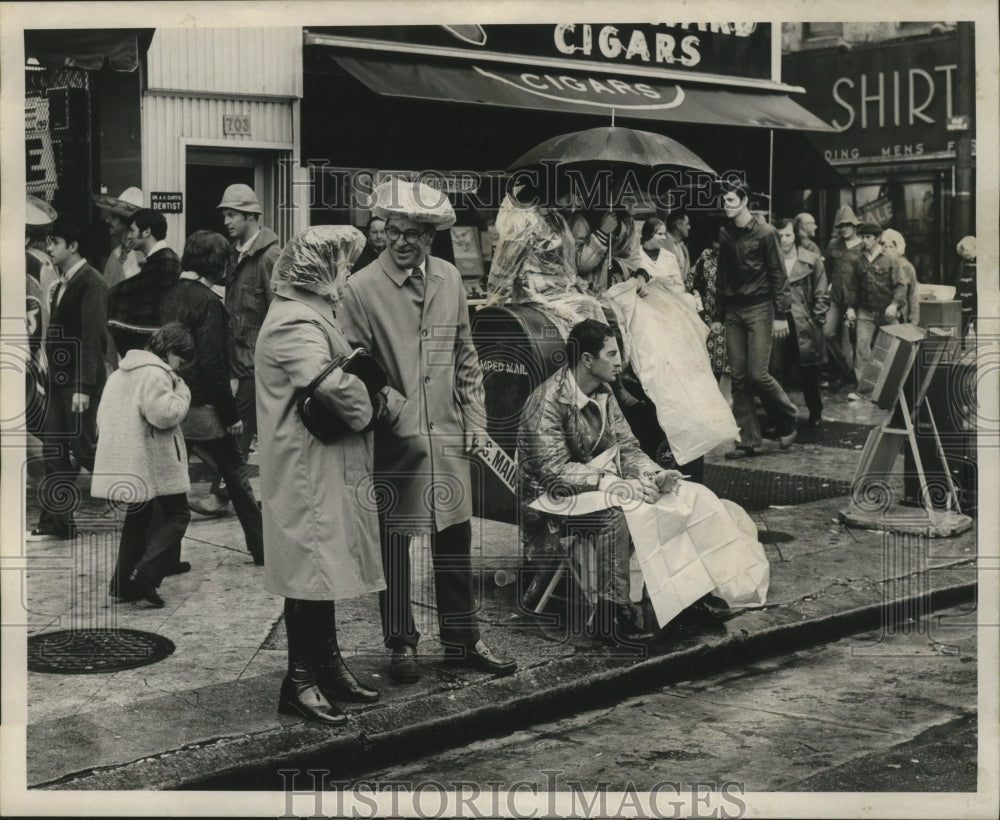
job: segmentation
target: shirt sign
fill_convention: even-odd
[[[846,53],[799,53],[788,55],[783,59],[783,80],[807,88],[801,104],[836,129],[837,133],[816,133],[809,136],[830,163],[842,163],[870,159],[917,159],[926,154],[950,155],[954,153],[956,135],[951,126],[955,118],[956,76],[959,55],[957,37],[936,37],[932,39],[887,44],[877,48],[859,48]]]
[[[150,207],[152,210],[166,213],[183,213],[183,194],[179,192],[151,192],[150,197]]]

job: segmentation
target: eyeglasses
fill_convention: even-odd
[[[401,236],[407,244],[414,245],[427,233],[424,231],[410,230],[403,232],[394,227],[390,227],[385,230],[385,234],[390,242],[396,242]]]

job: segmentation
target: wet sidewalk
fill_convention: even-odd
[[[847,528],[836,521],[861,447],[853,444],[880,415],[871,405],[830,396],[827,417],[844,425],[831,428],[843,439],[833,443],[797,443],[784,454],[775,449],[747,462],[725,462],[721,449],[707,458],[706,484],[725,478],[727,493],[749,492],[763,485],[790,492],[789,503],[758,506],[752,495],[745,495],[772,568],[767,605],[724,619],[683,614],[653,641],[639,646],[608,646],[568,629],[565,619],[535,616],[519,607],[516,584],[496,586],[497,569],[516,571],[519,563],[516,527],[474,518],[474,552],[480,579],[481,624],[486,642],[519,660],[517,674],[500,679],[442,664],[433,607],[416,604],[423,676],[417,685],[400,685],[389,679],[375,595],[337,604],[339,637],[351,668],[382,691],[382,701],[370,707],[345,706],[351,721],[340,729],[324,728],[276,713],[277,697],[286,659],[281,599],[262,590],[262,570],[250,562],[236,518],[193,518],[183,549],[193,571],[166,580],[161,588],[166,608],[154,609],[143,603],[117,604],[105,595],[110,540],[99,538],[28,545],[26,619],[29,635],[90,626],[140,630],[169,638],[175,651],[152,665],[112,673],[63,675],[30,672],[27,676],[27,786],[60,789],[283,789],[279,768],[315,767],[342,776],[376,762],[387,764],[442,746],[496,734],[659,685],[884,624],[905,629],[909,618],[938,607],[974,599],[976,529],[954,538],[933,540],[886,538],[880,532]],[[416,589],[428,568],[418,555]],[[796,501],[796,487],[813,500]]]

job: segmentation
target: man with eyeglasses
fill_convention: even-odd
[[[395,429],[375,435],[373,496],[378,504],[386,589],[379,597],[385,645],[392,651],[389,673],[399,683],[415,683],[420,676],[415,653],[419,636],[411,613],[409,539],[429,535],[441,640],[449,661],[494,674],[510,674],[517,668],[513,660],[496,655],[481,640],[476,616],[471,571],[471,478],[468,454],[479,451],[485,439],[486,418],[482,374],[471,334],[465,290],[456,266],[429,254],[436,230],[448,229],[457,221],[447,195],[423,184],[392,179],[376,187],[373,215],[386,220],[387,247],[372,264],[354,273],[344,285],[344,301],[336,313],[350,342],[371,352],[384,366],[390,385],[407,397]]]

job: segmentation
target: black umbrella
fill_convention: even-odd
[[[559,167],[578,165],[613,167],[622,165],[651,169],[668,166],[699,170],[715,175],[713,169],[693,152],[675,140],[660,134],[621,127],[610,126],[594,128],[553,137],[532,148],[510,165],[508,171],[554,162]]]

